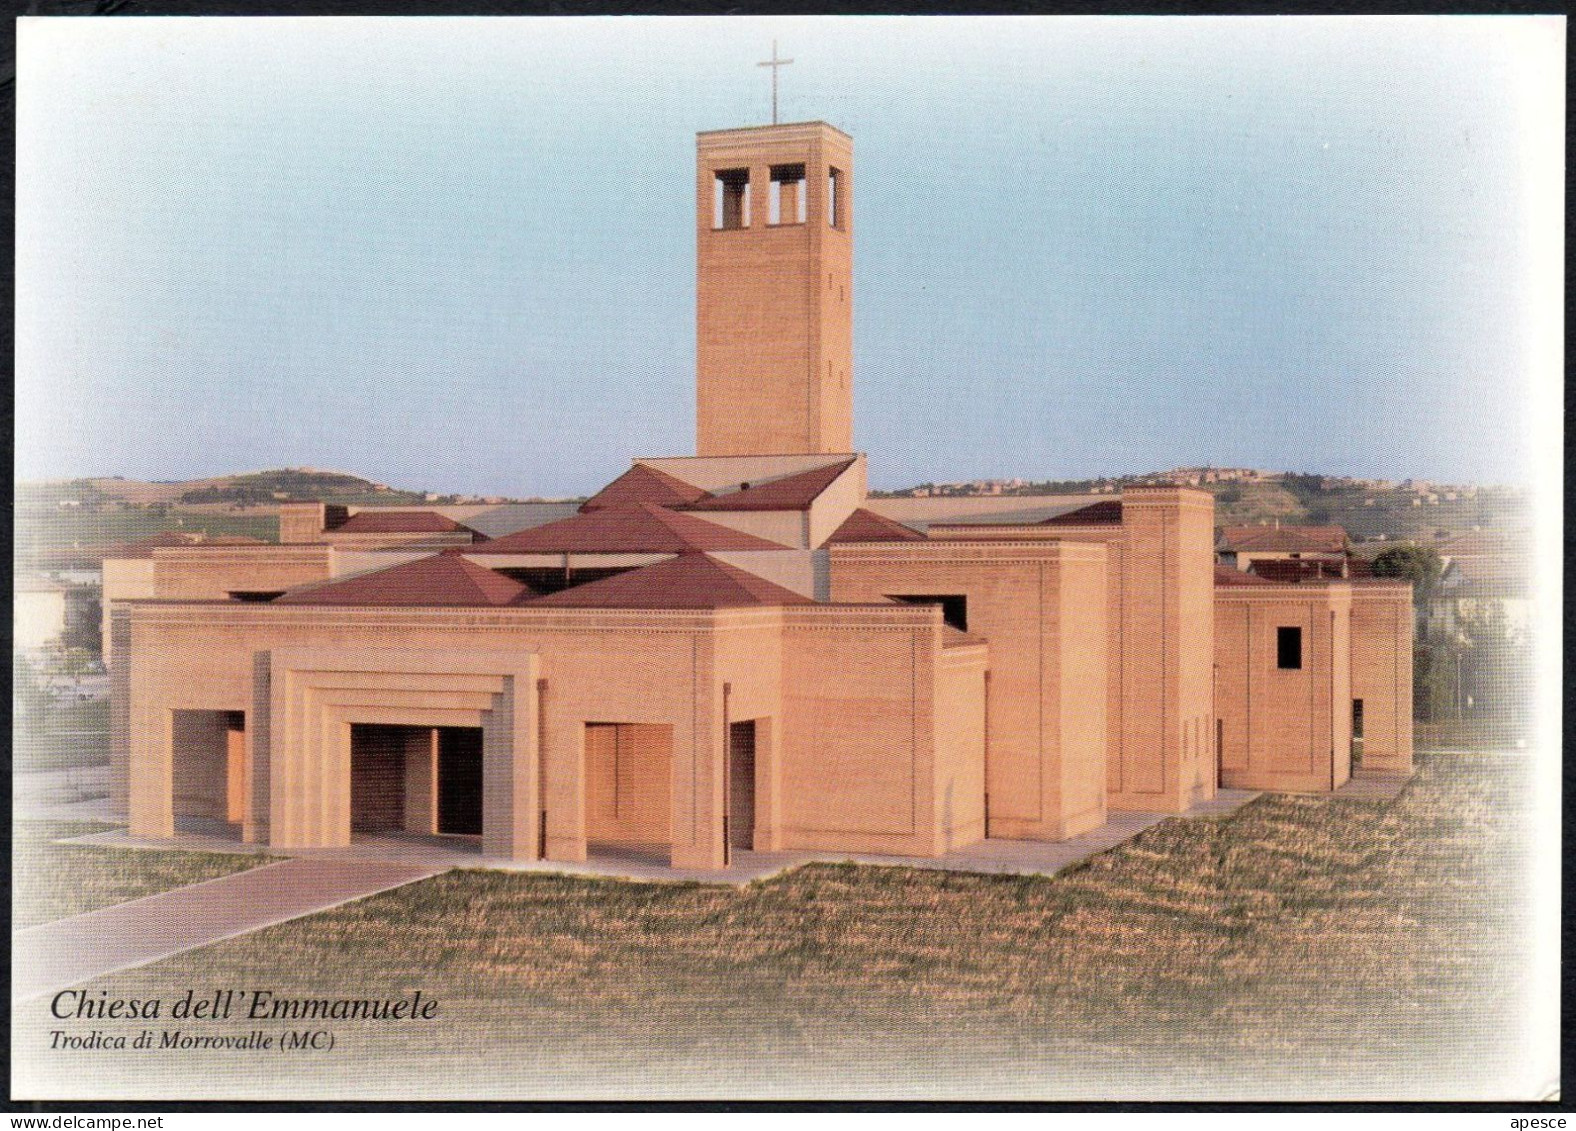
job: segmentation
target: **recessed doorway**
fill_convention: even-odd
[[[728,838],[731,848],[753,849],[755,826],[756,725],[754,720],[731,723],[729,729],[729,771]]]
[[[443,727],[438,729],[438,813],[437,832],[449,835],[482,835],[483,764],[482,760],[483,734],[482,728],[460,727]]]
[[[585,724],[586,826],[589,845],[668,858],[671,852],[671,789],[673,726],[660,724],[597,722]]]

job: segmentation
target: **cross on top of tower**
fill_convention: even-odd
[[[758,62],[758,67],[771,67],[772,87],[772,125],[778,124],[778,71],[781,66],[790,64],[795,60],[789,59],[779,59],[777,53],[777,42],[774,38],[772,45],[772,58],[768,61]]]

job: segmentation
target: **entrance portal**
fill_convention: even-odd
[[[671,848],[671,760],[673,728],[669,725],[622,723],[586,723],[585,735],[586,813],[587,839],[589,843],[668,856]]]
[[[212,819],[234,824],[241,822],[245,801],[245,746],[244,713],[237,711],[175,710],[172,722],[173,756],[173,808],[175,816]]]
[[[481,835],[482,829],[482,729],[474,727],[430,727],[376,724],[353,724],[351,728],[351,819],[353,832],[374,834],[401,831],[419,834]]]
[[[430,744],[430,732],[425,728],[387,725],[353,724],[351,728],[351,826],[353,832],[378,833],[405,829],[407,758],[413,749],[419,751],[423,742]]]

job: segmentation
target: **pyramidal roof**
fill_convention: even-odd
[[[813,604],[812,599],[703,553],[690,552],[671,559],[518,603],[531,607],[560,607],[658,609],[705,609]]]
[[[715,494],[687,506],[686,510],[697,511],[801,510],[808,506],[856,461],[854,457],[833,464],[747,487],[721,494]]]
[[[827,540],[828,544],[927,540],[924,535],[907,526],[863,508],[853,510],[848,518]]]
[[[581,505],[580,511],[587,512],[613,506],[646,503],[667,507],[688,505],[709,497],[709,492],[658,469],[637,463]]]
[[[503,606],[531,594],[530,588],[494,571],[466,560],[456,548],[373,572],[287,593],[276,599],[275,604],[316,605],[429,606]]]
[[[782,550],[783,545],[709,521],[648,503],[603,507],[492,540],[484,546],[487,553],[678,553],[704,551]]]

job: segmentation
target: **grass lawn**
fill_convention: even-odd
[[[18,720],[13,730],[13,769],[21,771],[46,771],[108,764],[110,735],[109,726],[109,700],[78,701],[66,699],[51,704],[39,719]]]
[[[422,994],[443,1003],[436,1021],[388,1028],[334,1024],[338,1049],[262,1074],[234,1054],[117,1054],[120,1077],[105,1094],[374,1097],[689,1096],[907,1096],[997,1098],[1472,1096],[1528,1090],[1517,1036],[1527,968],[1524,879],[1528,763],[1516,758],[1436,756],[1395,802],[1268,795],[1224,819],[1171,820],[1057,878],[992,877],[853,865],[815,865],[740,889],[472,871],[446,875],[92,984],[121,996],[171,995],[190,987],[255,987],[286,996]],[[34,1079],[104,1062],[102,1054],[42,1053],[44,1021],[18,1015],[18,1094]]]
[[[14,824],[12,851],[12,926],[19,929],[63,918],[254,867],[270,858],[260,856],[182,852],[164,852],[52,843],[58,839],[104,831],[113,826],[87,822],[23,821]]]

